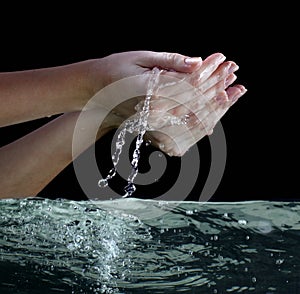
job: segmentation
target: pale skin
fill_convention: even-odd
[[[118,127],[129,117],[136,114],[136,109],[143,100],[139,97],[124,101],[119,105],[107,116],[101,105],[96,105],[91,109],[85,110],[84,123],[86,125],[83,138],[72,153],[73,131],[81,110],[97,92],[116,81],[135,75],[143,75],[150,72],[155,66],[163,70],[163,75],[168,75],[177,79],[186,79],[196,91],[181,92],[178,86],[168,89],[168,95],[156,95],[151,102],[149,119],[152,129],[146,133],[147,138],[151,138],[151,143],[172,156],[183,156],[188,149],[206,135],[211,133],[217,123],[226,112],[247,91],[243,85],[232,85],[236,79],[235,71],[239,68],[233,61],[225,61],[225,57],[219,53],[213,54],[204,60],[200,58],[189,58],[180,54],[145,51],[134,51],[115,54],[105,57],[52,68],[48,68],[8,73],[0,73],[0,107],[1,111],[0,126],[6,126],[55,114],[62,114],[47,124],[31,133],[5,146],[0,149],[0,176],[1,193],[0,198],[22,198],[35,196],[58,174],[79,155],[107,132]],[[167,124],[154,123],[167,116],[180,117],[187,114],[189,118],[186,124],[178,126]],[[99,116],[103,116],[103,122],[98,130],[97,135],[92,131]],[[141,79],[141,84],[135,84],[135,88],[146,87]]]

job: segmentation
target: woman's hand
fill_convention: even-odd
[[[162,98],[152,99],[150,115],[148,121],[152,131],[147,132],[147,137],[152,143],[163,151],[171,156],[182,156],[192,146],[205,136],[212,134],[213,129],[222,117],[235,102],[247,92],[246,88],[241,84],[232,85],[237,77],[234,73],[239,67],[233,62],[228,60],[218,65],[220,54],[213,54],[203,61],[202,66],[197,71],[186,77],[185,81],[190,82],[191,88],[181,83],[177,83],[177,88],[174,95],[166,95],[166,90]],[[186,91],[182,90],[187,87]]]
[[[114,54],[101,61],[100,72],[105,68],[106,78],[100,79],[105,83],[98,87],[114,88],[114,91],[106,91],[107,95],[100,95],[102,99],[96,99],[97,103],[91,106],[99,105],[112,110],[106,121],[110,125],[115,128],[131,117],[138,116],[143,107],[145,95],[140,97],[141,92],[146,94],[149,79],[154,67],[162,69],[159,79],[159,88],[151,99],[148,119],[148,130],[145,136],[156,146],[170,155],[181,156],[193,145],[207,134],[211,134],[214,127],[224,114],[234,103],[240,97],[245,94],[246,90],[244,86],[238,85],[231,86],[237,77],[234,73],[238,68],[237,64],[232,61],[225,61],[225,56],[220,53],[212,54],[203,61],[199,58],[191,59],[192,63],[188,66],[186,57],[178,54],[140,51]],[[117,84],[122,78],[125,81],[121,88]],[[136,77],[130,80],[129,87],[125,80],[131,76]],[[131,93],[137,93],[136,97]]]

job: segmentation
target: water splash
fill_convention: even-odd
[[[177,202],[175,206],[170,202],[129,198],[97,202],[83,201],[28,199],[24,200],[0,200],[0,293],[88,293],[125,294],[195,293],[298,293],[300,256],[298,248],[300,224],[300,203],[287,203],[260,201],[256,202],[224,203]],[[262,225],[267,223],[270,230],[262,229]]]

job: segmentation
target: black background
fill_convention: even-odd
[[[204,58],[214,52],[223,52],[229,60],[233,60],[240,66],[237,82],[245,85],[248,91],[226,114],[221,121],[226,136],[227,152],[227,160],[224,175],[218,188],[211,200],[216,201],[273,200],[287,200],[300,199],[299,179],[299,132],[298,128],[299,72],[298,66],[299,54],[297,20],[294,15],[295,9],[287,6],[258,7],[243,5],[231,7],[224,3],[222,8],[218,2],[210,7],[185,3],[163,7],[149,1],[143,8],[115,5],[111,7],[78,7],[77,14],[70,8],[63,10],[59,7],[36,7],[31,10],[21,7],[3,8],[1,22],[1,38],[0,71],[21,70],[61,65],[91,58],[99,58],[112,53],[133,50],[147,50],[177,52],[191,56],[200,56]],[[45,197],[63,197],[83,200],[85,197],[70,165],[47,186],[39,195]],[[22,136],[49,121],[51,117],[0,129],[2,146]],[[176,175],[176,169],[180,164],[180,158],[167,159],[171,167],[166,178],[159,183],[150,187],[139,187],[134,196],[144,198],[153,198],[161,193]],[[209,141],[205,137],[199,144],[201,159],[206,157],[201,164],[199,180],[187,200],[197,199],[203,187],[209,168]],[[112,134],[108,134],[96,144],[97,157],[106,158],[107,162],[103,169],[110,169],[110,156],[109,151]],[[141,171],[147,170],[147,159],[141,163]],[[120,189],[120,184],[116,180],[115,189]]]

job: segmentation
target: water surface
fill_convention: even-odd
[[[144,293],[300,293],[300,202],[278,202],[264,201],[215,203],[185,202],[169,202],[150,200],[141,200],[132,198],[109,201],[90,201],[52,200],[35,198],[23,200],[0,200],[0,293]]]

